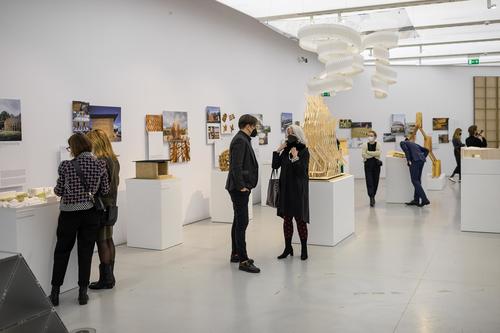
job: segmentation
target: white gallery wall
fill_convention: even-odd
[[[394,67],[398,73],[398,83],[389,87],[389,96],[385,99],[376,99],[371,90],[371,77],[375,67],[367,66],[364,72],[355,78],[354,86],[351,91],[340,93],[335,96],[326,98],[327,105],[334,116],[338,119],[348,118],[355,122],[373,122],[373,129],[378,133],[378,138],[382,143],[383,133],[390,132],[391,114],[406,114],[406,122],[415,122],[415,114],[422,111],[424,119],[424,129],[429,136],[432,132],[432,117],[450,117],[450,126],[449,131],[450,143],[434,145],[433,150],[438,159],[442,159],[442,171],[449,176],[455,167],[455,162],[451,140],[455,128],[460,127],[463,131],[463,142],[468,135],[466,130],[473,122],[473,76],[500,76],[500,67],[467,67],[435,66],[431,67],[399,66]],[[350,172],[358,178],[364,178],[363,165],[361,155],[361,149],[350,149],[349,157],[350,161]],[[383,143],[383,157],[389,150],[401,150],[398,143]],[[350,136],[350,130],[339,130],[338,136]],[[385,177],[385,168],[382,168],[382,177]]]
[[[206,0],[94,0],[86,1],[64,0],[18,0],[0,2],[0,98],[21,99],[23,139],[22,143],[0,143],[0,169],[27,168],[27,187],[54,186],[57,176],[58,152],[71,134],[71,104],[73,100],[87,101],[94,105],[117,106],[122,107],[122,142],[113,144],[122,165],[120,190],[124,190],[124,179],[136,176],[133,161],[146,158],[145,114],[159,114],[163,111],[187,111],[191,141],[191,162],[171,166],[171,174],[183,179],[183,191],[185,224],[209,217],[210,176],[213,163],[213,146],[205,144],[205,106],[220,106],[223,112],[237,113],[263,113],[265,124],[272,127],[269,145],[259,147],[261,160],[270,160],[272,151],[283,137],[280,131],[280,112],[293,112],[296,118],[302,117],[305,106],[305,82],[321,69],[317,63],[298,64],[297,56],[311,56],[300,50],[296,44],[265,27],[256,21],[214,1]]]

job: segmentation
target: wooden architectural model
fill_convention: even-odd
[[[417,112],[416,116],[415,131],[410,134],[412,139],[414,139],[418,131],[423,135],[424,139],[424,147],[429,150],[429,156],[431,160],[433,165],[432,170],[432,178],[439,178],[441,174],[441,161],[436,158],[432,150],[432,137],[427,135],[423,129],[423,116],[421,112]]]
[[[225,150],[219,155],[219,167],[221,171],[229,171],[230,162],[229,155],[229,149]]]
[[[309,96],[307,99],[308,106],[305,114],[304,126],[304,130],[308,143],[308,147],[310,154],[309,173],[310,179],[320,179],[324,180],[333,178],[342,175],[341,168],[344,163],[341,151],[338,148],[336,134],[336,121],[330,113],[322,97],[318,96]]]

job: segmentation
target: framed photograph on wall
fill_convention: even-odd
[[[221,138],[221,124],[219,123],[207,123],[206,126],[207,140],[207,144],[213,144],[216,140],[220,140]]]
[[[432,119],[433,123],[433,130],[435,131],[446,130],[446,132],[449,128],[449,118],[434,118]]]
[[[0,99],[0,142],[5,141],[22,141],[21,110],[21,101],[17,99]]]
[[[289,126],[293,124],[293,113],[281,113],[281,132],[284,133]]]
[[[340,119],[339,122],[339,128],[342,129],[350,129],[352,126],[352,120],[350,119]]]
[[[392,114],[391,119],[391,133],[395,135],[403,135],[405,134],[405,130],[406,118],[405,114]]]
[[[368,133],[372,130],[372,123],[370,122],[352,122],[351,133],[351,138],[366,138],[368,137]]]
[[[206,109],[206,115],[207,117],[206,122],[209,123],[221,123],[221,112],[220,107],[214,106],[207,106]]]

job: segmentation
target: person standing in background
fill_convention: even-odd
[[[415,205],[421,207],[430,204],[430,202],[427,197],[421,183],[421,178],[424,165],[429,151],[425,148],[417,144],[412,140],[407,138],[399,144],[406,156],[407,162],[410,172],[411,181],[415,189],[414,194],[414,200],[405,204],[410,206]]]
[[[467,141],[465,142],[467,147],[476,147],[483,148],[487,147],[487,141],[482,135],[483,131],[478,132],[478,129],[476,125],[473,125],[468,128],[469,137],[465,140]]]
[[[449,178],[450,181],[455,182],[457,181],[454,178],[455,174],[459,174],[459,181],[461,181],[461,148],[465,146],[462,142],[461,139],[462,132],[461,128],[457,128],[454,133],[452,141],[454,149],[454,155],[456,162],[457,165],[453,172]]]
[[[62,161],[58,169],[59,176],[54,191],[56,195],[61,197],[60,208],[57,231],[57,240],[54,255],[54,260],[52,278],[52,290],[49,298],[54,306],[59,305],[59,298],[60,288],[63,284],[71,252],[77,238],[78,240],[78,249],[79,293],[78,300],[80,305],[85,305],[88,301],[87,289],[89,284],[93,252],[99,228],[100,217],[94,205],[93,197],[110,193],[109,181],[105,162],[96,158],[92,153],[92,143],[84,134],[78,133],[73,135],[68,139],[69,149],[74,159],[70,161]]]
[[[380,159],[381,153],[381,148],[380,143],[376,141],[377,135],[375,131],[371,130],[368,134],[368,142],[362,144],[362,155],[364,163],[364,169],[366,182],[367,192],[370,199],[370,206],[374,208],[375,202],[375,197],[377,192],[379,181],[382,162]]]
[[[115,284],[114,268],[115,258],[115,247],[113,239],[113,225],[117,217],[117,197],[119,182],[120,165],[114,152],[108,136],[104,131],[97,129],[88,133],[87,136],[92,143],[93,152],[96,157],[106,163],[106,168],[110,182],[110,192],[106,195],[102,196],[101,198],[106,208],[106,212],[102,218],[98,234],[97,244],[100,261],[99,270],[99,280],[90,284],[89,289],[97,290],[102,289],[112,289]]]
[[[253,188],[255,188],[258,182],[258,163],[251,144],[251,138],[257,136],[257,131],[256,129],[258,120],[254,117],[248,114],[240,117],[238,124],[240,130],[234,137],[230,145],[230,163],[228,176],[226,184],[226,189],[229,193],[233,204],[234,218],[231,234],[232,242],[232,252],[230,262],[239,262],[239,270],[251,273],[259,273],[261,270],[254,265],[254,261],[248,257],[246,246],[246,230],[249,222],[248,209],[249,197]]]
[[[284,219],[283,227],[285,242],[285,249],[278,259],[285,259],[289,255],[293,256],[292,238],[293,236],[293,218],[296,221],[302,248],[301,253],[301,260],[308,260],[308,255],[307,246],[308,232],[307,223],[309,223],[309,159],[310,157],[304,132],[300,126],[292,125],[287,128],[287,139],[285,143],[279,146],[273,154],[272,168],[275,170],[281,169],[279,184],[279,200],[277,210],[277,215]]]

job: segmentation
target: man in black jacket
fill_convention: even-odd
[[[256,187],[258,180],[258,163],[251,144],[251,138],[257,135],[256,129],[258,120],[254,117],[250,115],[244,115],[240,117],[238,125],[240,130],[233,139],[230,146],[230,166],[226,186],[233,202],[234,218],[231,234],[232,240],[232,247],[231,262],[239,262],[239,269],[251,273],[259,273],[260,269],[255,266],[253,260],[248,257],[246,249],[246,243],[245,236],[247,227],[249,222],[248,211],[249,196],[251,195],[251,190]]]

